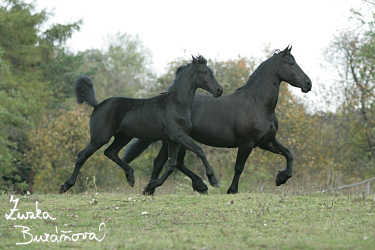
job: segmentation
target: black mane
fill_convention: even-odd
[[[199,57],[193,57],[192,62],[185,65],[183,65],[177,68],[176,73],[175,71],[175,76],[176,76],[192,64],[194,59],[196,59],[200,65],[201,64],[207,65],[207,60],[201,55],[197,56]]]
[[[183,65],[178,67],[175,73],[175,77],[178,77],[176,76],[191,65],[191,63],[187,63],[189,64]]]
[[[175,73],[175,78],[174,82],[176,80],[178,75],[187,68],[192,65],[193,61],[193,59],[195,59],[197,60],[199,64],[203,64],[205,65],[207,64],[207,60],[201,55],[197,56],[199,57],[193,57],[192,62],[186,64],[178,67]],[[160,95],[164,95],[164,94],[168,93],[173,84],[166,90],[168,91],[160,93]]]
[[[245,86],[248,84],[250,84],[250,82],[254,75],[258,72],[260,68],[264,65],[272,58],[276,55],[277,55],[281,52],[280,51],[279,49],[276,49],[271,52],[272,55],[267,59],[260,64],[250,75],[248,79],[248,80],[245,85],[242,86],[235,90],[236,91],[240,90]]]
[[[199,56],[195,58],[200,64],[204,64],[205,66],[207,64],[207,60],[201,55],[199,55]]]

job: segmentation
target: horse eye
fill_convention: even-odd
[[[207,72],[206,70],[201,72],[204,74],[208,73]]]
[[[291,62],[288,64],[293,65],[294,65],[294,62]]]

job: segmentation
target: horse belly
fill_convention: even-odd
[[[227,102],[221,102],[220,100],[205,96],[199,96],[194,104],[193,108],[192,117],[192,129],[190,135],[193,139],[203,144],[216,147],[224,147],[231,148],[238,147],[235,135],[233,123],[233,112],[229,111],[225,106]]]
[[[136,138],[152,140],[164,140],[168,139],[163,123],[158,114],[145,112],[146,113],[141,113],[127,114],[122,121],[121,125],[120,130],[126,134]]]
[[[216,147],[220,147],[233,148],[238,147],[234,134],[233,130],[229,129],[220,129],[213,126],[204,128],[200,127],[200,129],[193,125],[190,135],[193,139],[203,144],[210,146]]]

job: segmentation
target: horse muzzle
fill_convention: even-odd
[[[303,93],[307,93],[307,92],[311,91],[312,87],[311,81],[310,78],[307,82],[306,80],[305,86],[301,88],[301,89]]]
[[[216,87],[216,88],[213,95],[215,98],[220,97],[223,93],[223,88],[220,86]]]

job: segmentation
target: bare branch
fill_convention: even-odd
[[[375,3],[368,0],[362,0],[367,3],[375,6]]]

